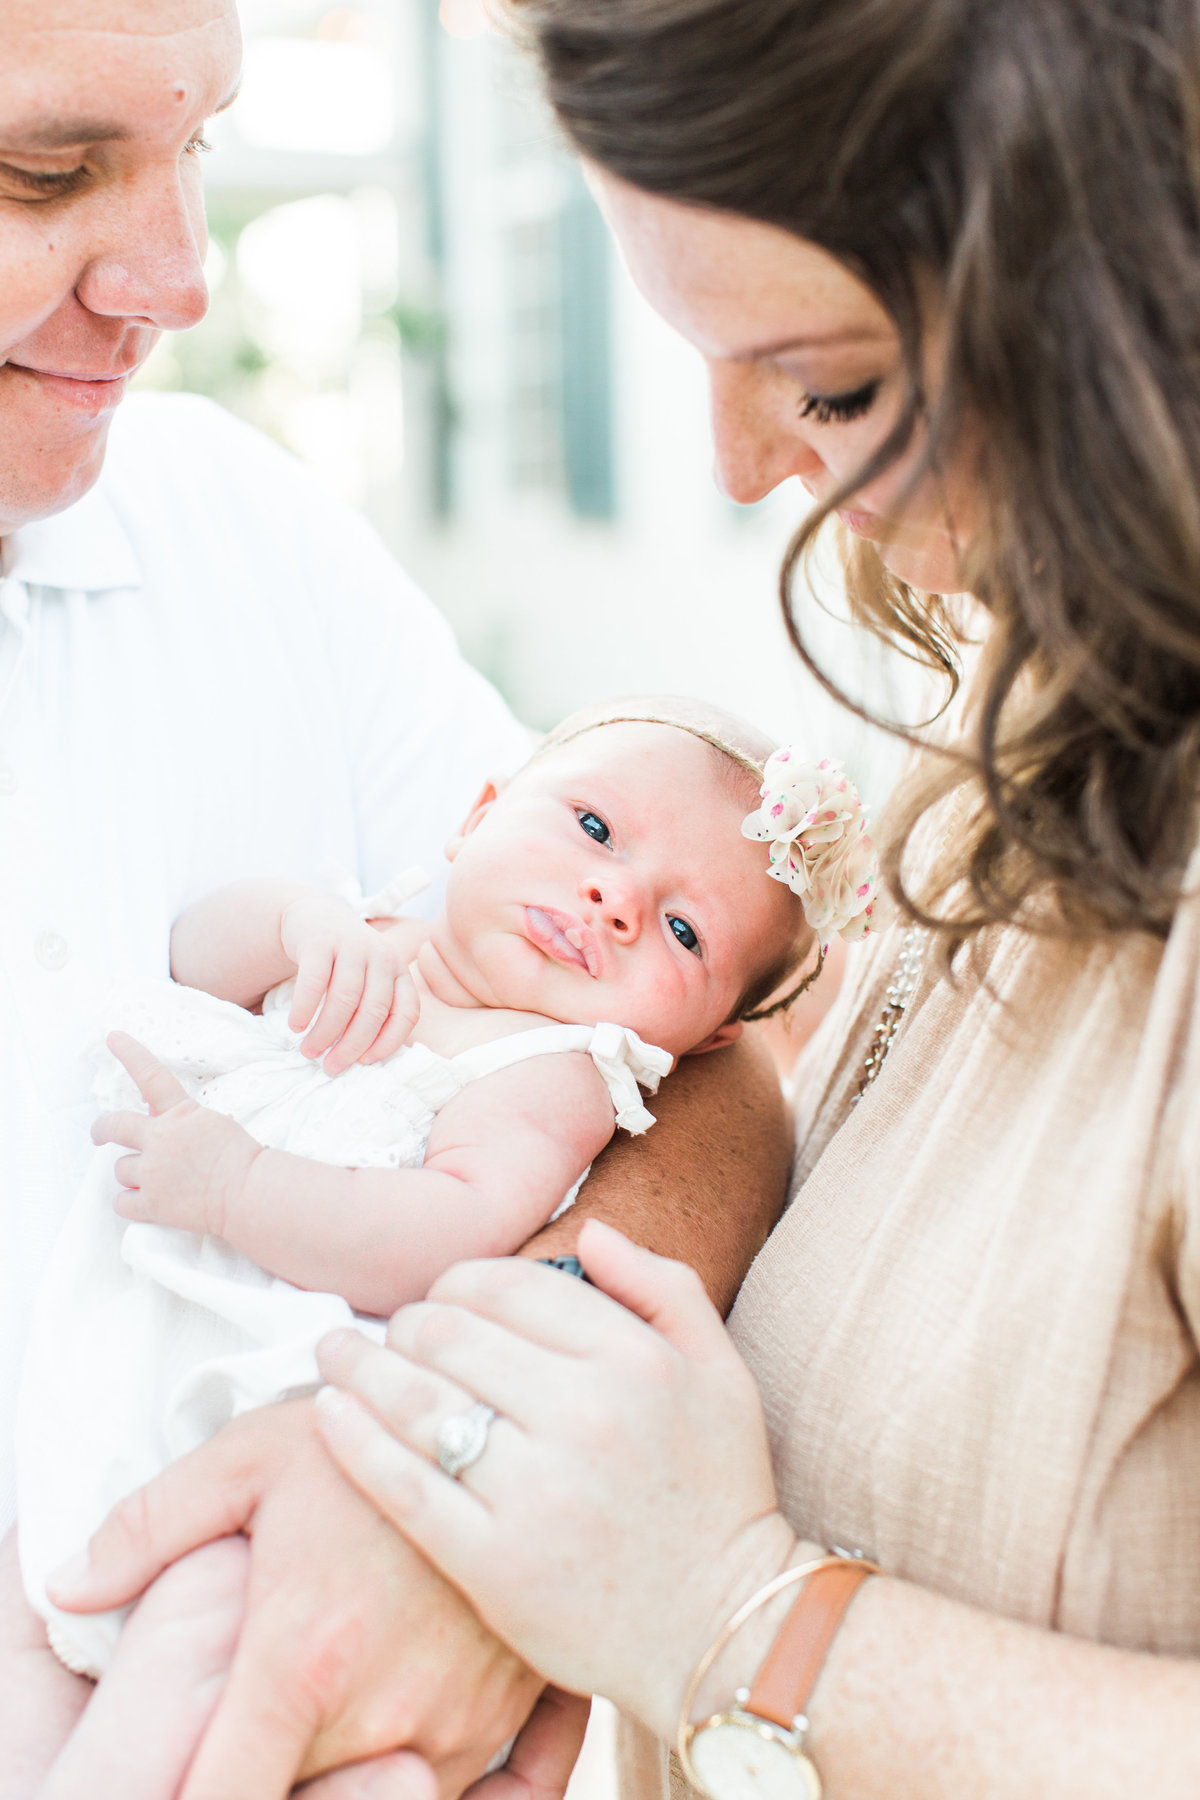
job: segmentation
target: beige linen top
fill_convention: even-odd
[[[896,926],[854,954],[845,988],[797,1069],[797,1162],[792,1203],[750,1271],[729,1325],[762,1390],[783,1509],[803,1537],[863,1550],[889,1572],[1002,1614],[1115,1645],[1200,1654],[1200,1008],[1200,903],[1186,903],[1166,943],[1135,934],[1081,946],[1051,942],[1011,929],[998,936],[986,961],[988,981],[938,979],[926,968],[878,1081],[852,1105],[903,932]],[[658,1791],[666,1757],[626,1735],[623,1760],[635,1790]]]

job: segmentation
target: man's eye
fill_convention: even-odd
[[[608,843],[611,834],[608,827],[598,816],[591,812],[585,811],[577,814],[580,825],[584,832],[600,844]]]
[[[698,938],[693,928],[684,919],[668,914],[668,923],[676,939],[689,951],[698,954],[700,946]]]
[[[33,172],[10,165],[0,165],[0,176],[39,198],[58,198],[73,193],[86,182],[89,173],[85,167],[78,167],[69,171]]]

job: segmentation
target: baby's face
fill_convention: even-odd
[[[452,859],[445,911],[433,929],[436,947],[451,970],[481,1003],[578,1023],[618,1022],[676,1055],[706,1045],[795,929],[795,897],[767,876],[764,847],[740,837],[740,821],[753,804],[753,786],[721,778],[711,748],[677,728],[638,723],[603,726],[537,758],[497,797],[483,801],[448,851]]]

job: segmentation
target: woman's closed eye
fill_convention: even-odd
[[[611,834],[608,826],[598,815],[590,811],[585,810],[577,812],[577,817],[583,831],[597,843],[606,844],[610,841]]]
[[[882,385],[880,380],[874,379],[855,389],[833,395],[823,395],[806,391],[800,403],[800,416],[804,419],[811,419],[820,424],[846,423],[865,415],[873,404]]]
[[[684,948],[698,956],[701,954],[700,942],[694,929],[687,921],[677,915],[667,915],[668,925],[676,939]]]

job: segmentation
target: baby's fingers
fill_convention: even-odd
[[[293,1031],[302,1032],[308,1027],[329,987],[334,960],[332,947],[326,944],[303,952],[299,958],[291,1008],[289,1013],[288,1024]]]
[[[368,963],[360,1002],[343,1035],[326,1059],[325,1067],[328,1073],[335,1074],[349,1066],[373,1046],[390,1017],[395,987],[394,965],[375,959]]]
[[[111,1033],[107,1040],[108,1048],[123,1065],[136,1084],[152,1115],[159,1115],[187,1100],[186,1091],[176,1077],[143,1045],[126,1033],[120,1031]]]
[[[319,1016],[302,1044],[303,1054],[314,1060],[320,1059],[342,1036],[357,1010],[363,995],[367,977],[367,959],[364,951],[346,949],[337,954]]]
[[[383,1062],[409,1042],[420,1013],[420,1004],[415,987],[406,971],[398,977],[394,983],[391,1009],[383,1028],[374,1043],[360,1059],[364,1063]]]
[[[145,1149],[150,1122],[148,1115],[124,1111],[106,1113],[97,1117],[91,1128],[91,1137],[94,1145],[116,1144],[127,1148],[141,1151]]]

